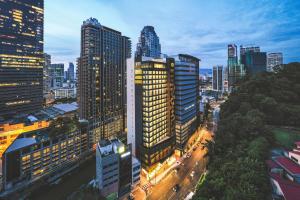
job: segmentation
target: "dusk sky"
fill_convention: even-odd
[[[201,67],[206,68],[219,64],[227,65],[227,44],[231,43],[260,46],[262,51],[271,52],[283,52],[284,58],[284,63],[295,61],[300,61],[300,1],[296,0],[243,0],[210,1],[190,0],[70,0],[45,0],[45,52],[52,55],[52,63],[66,62],[75,62],[80,53],[80,28],[83,21],[90,17],[97,18],[101,24],[117,30],[131,38],[133,51],[135,51],[137,42],[140,32],[145,25],[151,25],[155,27],[156,32],[160,38],[163,53],[170,55],[185,53],[198,57],[202,60]]]

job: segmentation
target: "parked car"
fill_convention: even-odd
[[[174,192],[178,192],[180,188],[179,185],[180,184],[177,184],[172,188]]]

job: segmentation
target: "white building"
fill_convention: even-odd
[[[275,66],[279,66],[283,64],[283,54],[279,52],[280,53],[269,53],[267,56],[267,71],[269,72],[273,72]]]

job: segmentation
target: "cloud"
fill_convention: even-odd
[[[227,44],[231,43],[242,44],[246,45],[251,44],[260,46],[263,51],[280,51],[284,53],[284,62],[299,60],[300,32],[300,1],[286,0],[287,1],[275,0],[257,0],[249,1],[229,0],[225,1],[171,0],[154,0],[150,1],[144,0],[77,0],[76,4],[70,0],[48,0],[45,9],[46,14],[45,25],[45,49],[53,53],[56,60],[74,61],[79,56],[80,50],[80,28],[82,21],[91,16],[99,19],[100,23],[120,31],[125,35],[131,37],[134,51],[140,32],[145,24],[154,26],[156,31],[160,38],[163,52],[172,55],[179,53],[189,53],[202,59],[202,66],[210,67],[217,64],[221,64],[225,65],[227,62]]]

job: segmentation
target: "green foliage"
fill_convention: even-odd
[[[49,127],[48,132],[50,138],[54,138],[62,134],[63,134],[75,131],[79,128],[79,122],[77,118],[76,117],[73,119],[69,117],[58,117],[57,119],[51,122]]]
[[[269,180],[265,164],[265,160],[270,149],[274,142],[272,135],[268,128],[271,125],[300,126],[300,63],[291,63],[278,70],[277,73],[263,73],[253,77],[247,77],[241,85],[230,95],[228,100],[221,107],[220,120],[216,134],[214,143],[207,143],[205,147],[209,150],[208,155],[210,159],[208,170],[209,171],[203,184],[199,184],[193,199],[196,200],[233,200],[237,199],[242,200],[257,200],[270,199],[271,192],[270,187]]]

